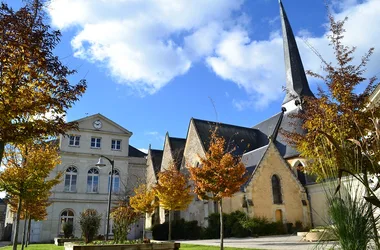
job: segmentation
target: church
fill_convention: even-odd
[[[316,183],[314,178],[299,170],[305,163],[305,159],[300,158],[298,152],[288,145],[280,130],[302,132],[302,122],[291,115],[302,111],[302,99],[306,96],[314,96],[310,89],[294,35],[283,5],[280,0],[280,9],[282,28],[286,78],[286,93],[282,106],[278,108],[279,112],[271,117],[251,127],[243,127],[230,124],[224,124],[192,118],[189,123],[186,138],[177,138],[166,135],[163,150],[149,148],[147,163],[147,180],[148,186],[152,186],[157,180],[157,174],[166,169],[171,162],[175,162],[180,171],[186,172],[189,165],[194,166],[199,165],[199,157],[204,157],[209,147],[211,131],[218,125],[218,135],[224,137],[230,148],[234,148],[233,154],[240,156],[246,167],[247,181],[234,196],[223,200],[223,211],[227,213],[239,210],[251,216],[267,217],[270,221],[280,221],[284,223],[292,223],[301,222],[304,227],[312,227],[324,224],[325,205],[321,202],[323,191],[322,187]],[[212,213],[217,212],[217,204],[211,201],[203,201],[195,197],[193,201],[185,211],[176,212],[175,217],[187,220],[196,220],[200,226],[207,227],[207,217]],[[151,215],[147,215],[146,226],[148,228],[157,223],[164,223],[167,219],[164,209],[160,209]]]

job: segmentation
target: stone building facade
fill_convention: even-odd
[[[106,167],[96,167],[100,154],[114,160],[114,165],[112,195],[112,201],[116,201],[121,196],[130,194],[137,183],[145,182],[146,162],[146,154],[129,145],[129,140],[133,133],[100,114],[96,114],[77,120],[79,127],[78,131],[69,131],[66,136],[61,135],[58,140],[61,159],[61,163],[52,171],[51,176],[55,176],[58,172],[63,172],[63,181],[53,188],[50,198],[51,204],[47,209],[48,215],[46,221],[32,222],[31,242],[50,242],[56,237],[62,235],[62,226],[64,222],[71,221],[74,225],[74,236],[81,237],[81,231],[78,222],[80,213],[88,209],[94,209],[103,215],[99,234],[104,235],[106,230],[107,207],[111,165],[106,161]],[[142,222],[138,222],[133,227],[128,238],[137,238],[141,236],[143,228]],[[14,218],[7,218],[11,222]]]

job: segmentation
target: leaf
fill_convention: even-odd
[[[375,196],[367,196],[369,197],[364,197],[366,201],[379,208],[380,208],[380,200]]]

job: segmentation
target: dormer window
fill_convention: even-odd
[[[92,137],[91,140],[91,148],[100,149],[101,147],[101,138],[97,137]]]
[[[80,143],[80,136],[76,135],[70,135],[69,138],[69,146],[74,146],[79,147]]]
[[[114,150],[121,150],[121,140],[113,139],[112,138],[111,145],[111,149]]]

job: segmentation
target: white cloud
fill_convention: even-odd
[[[138,151],[139,149],[142,153],[143,152],[147,154],[148,153],[148,149],[144,148],[138,148]]]
[[[243,1],[217,0],[198,0],[186,1],[156,0],[132,1],[118,0],[109,1],[99,0],[51,0],[48,10],[52,20],[52,24],[61,29],[67,29],[75,26],[79,31],[72,41],[75,56],[100,64],[108,69],[112,76],[122,83],[128,84],[142,93],[154,93],[174,78],[187,72],[192,64],[193,60],[198,60],[202,56],[212,53],[214,45],[221,30],[227,26],[233,11],[239,9]]]
[[[265,107],[272,101],[277,100],[283,95],[281,86],[286,86],[285,79],[283,56],[283,46],[282,39],[278,32],[272,32],[269,40],[261,41],[250,40],[245,30],[237,30],[225,34],[217,46],[216,55],[207,57],[207,62],[216,74],[224,79],[230,80],[236,83],[248,93],[248,100],[233,100],[233,104],[239,111],[248,107],[261,108]],[[356,1],[351,1],[347,0],[351,5],[338,14],[333,14],[339,21],[347,15],[349,18],[345,26],[346,32],[344,41],[347,46],[357,46],[356,61],[357,63],[363,54],[371,47],[375,47],[380,39],[380,15],[380,1],[376,0],[368,0],[363,3],[355,5]],[[329,42],[326,37],[327,33],[320,37],[313,37],[310,32],[302,30],[297,33],[302,37],[297,37],[297,41],[305,69],[309,69],[315,72],[321,73],[321,61],[313,51],[308,47],[306,43],[310,45],[321,54],[326,61],[334,61],[331,47],[328,46]],[[380,46],[373,56],[368,67],[367,75],[372,76],[380,71],[376,62],[380,61]]]
[[[111,1],[99,0],[51,0],[49,11],[53,25],[61,29],[78,29],[77,35],[71,41],[76,56],[90,61],[107,68],[111,75],[121,83],[127,84],[143,94],[154,93],[176,77],[186,73],[194,62],[203,61],[220,77],[233,82],[246,91],[248,96],[246,100],[233,100],[233,104],[239,109],[244,109],[249,107],[262,108],[283,96],[282,88],[285,84],[282,39],[278,27],[272,31],[268,40],[254,40],[254,34],[250,37],[247,28],[249,17],[241,11],[243,0],[236,1],[224,0],[199,0],[183,1],[161,0],[115,0]],[[345,41],[350,46],[358,46],[357,55],[358,60],[371,47],[375,47],[380,39],[380,0],[344,0],[334,2],[335,15],[339,20],[348,15],[349,19],[345,27],[347,31]],[[299,35],[297,39],[305,69],[310,69],[317,72],[321,72],[321,63],[318,57],[308,48],[303,39],[307,38],[307,42],[313,46],[327,61],[332,61],[333,55],[325,36],[317,37],[307,30],[293,30]],[[377,74],[379,70],[375,62],[368,65],[368,73]],[[372,62],[380,61],[380,47],[373,56]]]

